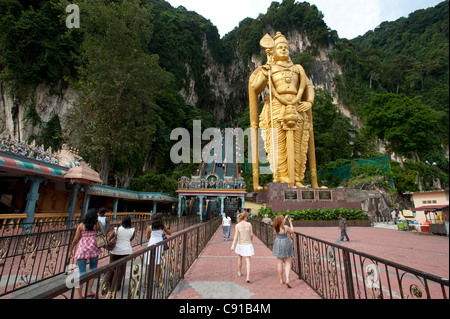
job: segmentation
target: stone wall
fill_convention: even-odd
[[[362,190],[342,188],[332,189],[320,189],[307,188],[303,189],[297,188],[288,188],[288,185],[283,183],[269,183],[263,191],[256,194],[256,202],[259,204],[265,204],[270,207],[273,211],[300,210],[311,209],[332,208],[359,209],[368,213],[370,220],[377,216],[388,216],[390,211],[393,207],[393,203],[387,195],[377,190]]]

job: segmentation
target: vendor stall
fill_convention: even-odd
[[[448,235],[445,222],[448,223],[449,205],[430,205],[418,207],[413,209],[413,211],[421,211],[425,213],[426,223],[425,221],[424,225],[428,224],[430,233],[441,235]]]

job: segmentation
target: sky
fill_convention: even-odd
[[[411,13],[419,9],[424,9],[435,6],[444,0],[312,0],[306,1],[317,6],[319,10],[323,13],[325,22],[329,28],[337,31],[340,38],[352,39],[365,33],[370,30],[374,30],[381,22],[388,21],[394,21],[401,17],[406,17]],[[196,12],[208,19],[218,28],[220,36],[222,37],[239,25],[239,22],[248,17],[255,18],[260,14],[265,14],[270,5],[273,0],[166,0],[174,7],[183,6],[188,10]],[[282,2],[282,0],[276,2]]]

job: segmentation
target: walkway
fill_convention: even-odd
[[[378,227],[349,227],[348,232],[350,242],[345,241],[341,243],[342,246],[382,258],[422,271],[444,278],[449,278],[449,237],[408,231],[400,231],[390,225],[391,229],[386,226],[381,225]],[[336,243],[340,235],[340,231],[335,227],[295,227],[295,231],[305,235],[324,240],[332,243]]]
[[[237,255],[231,248],[234,232],[234,224],[228,241],[223,241],[222,226],[217,231],[206,248],[185,275],[185,279],[181,281],[172,294],[169,299],[321,299],[304,281],[299,279],[295,273],[291,272],[290,282],[293,289],[289,289],[284,285],[280,285],[277,272],[277,261],[270,250],[255,236],[253,240],[255,256],[251,257],[251,264],[250,283],[246,283],[246,265],[244,260],[242,270],[243,276],[237,277]]]

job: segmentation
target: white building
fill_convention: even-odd
[[[430,232],[438,234],[446,234],[448,237],[449,231],[449,192],[446,190],[434,190],[436,191],[417,192],[405,193],[405,195],[412,195],[412,199],[414,204],[414,209],[410,212],[404,211],[403,214],[406,220],[415,220],[420,224],[424,224],[427,220],[430,224]]]

